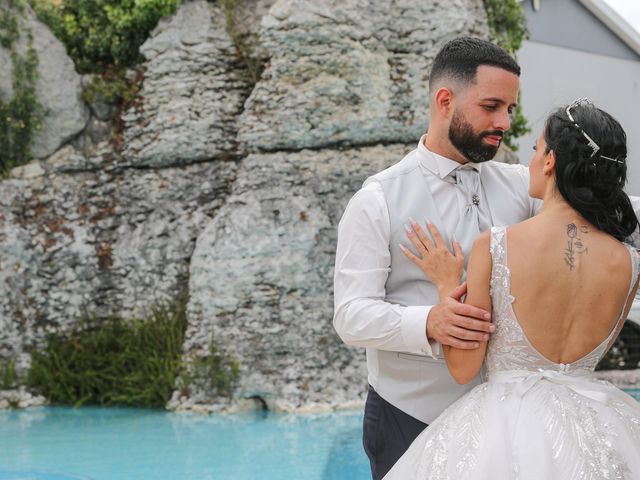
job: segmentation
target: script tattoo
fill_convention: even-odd
[[[565,262],[572,271],[575,268],[576,254],[584,253],[588,253],[588,248],[583,243],[579,233],[589,234],[589,230],[587,226],[581,226],[579,230],[577,226],[573,223],[567,224],[567,237],[568,235],[567,247],[565,250]]]

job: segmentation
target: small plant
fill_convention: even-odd
[[[491,36],[495,42],[515,57],[523,41],[528,38],[529,34],[526,24],[526,16],[518,0],[483,0]],[[511,127],[504,137],[504,142],[515,152],[519,148],[513,140],[531,131],[523,114],[519,95],[518,104],[512,116]]]
[[[19,379],[15,367],[15,361],[12,359],[5,361],[0,361],[0,373],[2,380],[1,388],[6,390],[7,389],[14,388],[17,384]]]
[[[82,97],[85,102],[92,105],[96,102],[100,102],[116,107],[112,112],[111,119],[113,128],[112,133],[111,142],[116,149],[120,151],[123,141],[122,137],[124,128],[124,124],[121,117],[121,113],[134,104],[136,96],[139,91],[142,80],[142,72],[138,71],[137,75],[133,79],[128,78],[124,69],[111,68],[101,74],[97,74],[85,88],[82,93]]]
[[[238,377],[240,367],[239,363],[232,355],[220,350],[214,337],[210,342],[208,355],[203,357],[194,357],[186,364],[181,377],[181,384],[186,387],[192,385],[208,393],[216,395],[230,397],[232,394],[233,387]]]
[[[19,38],[19,20],[16,11],[22,12],[23,8],[22,0],[5,0],[5,4],[0,9],[0,45],[5,48],[10,48],[15,41]]]
[[[527,39],[529,35],[526,16],[518,0],[483,0],[484,6],[486,11],[491,37],[497,43],[510,53],[515,54],[519,49],[523,40]]]
[[[181,356],[187,322],[186,315],[187,295],[171,303],[154,308],[149,317],[143,320],[125,321],[119,318],[111,318],[98,323],[94,320],[84,321],[79,329],[66,336],[58,334],[49,337],[44,351],[33,351],[32,362],[27,383],[38,390],[54,403],[79,406],[84,404],[141,406],[146,407],[164,407],[175,388],[176,379],[181,369]]]
[[[89,85],[85,87],[82,93],[82,99],[89,104],[99,101],[114,105],[131,103],[134,99],[139,89],[139,85],[134,82],[128,81],[125,75],[125,71],[121,69],[111,69],[93,78]]]
[[[226,30],[236,49],[236,56],[244,68],[246,77],[241,79],[246,81],[251,85],[255,85],[260,79],[264,66],[261,60],[255,56],[255,52],[258,42],[258,36],[254,33],[245,34],[240,31],[237,16],[240,0],[219,0],[225,16],[226,24]]]
[[[50,27],[54,35],[64,43],[78,70],[83,73],[101,73],[112,67],[122,68],[141,62],[139,48],[162,17],[174,13],[181,0],[66,0],[54,3],[49,0],[29,0],[40,19]]]
[[[38,58],[35,50],[32,45],[33,39],[30,31],[25,31],[27,38],[27,50],[24,56],[19,54],[14,46],[20,35],[20,15],[24,14],[24,3],[20,0],[6,0],[0,6],[0,45],[10,51],[13,74],[13,97],[7,101],[0,100],[0,177],[4,178],[12,168],[26,163],[31,160],[30,147],[34,133],[41,128],[41,122],[44,111],[37,98],[36,93]]]

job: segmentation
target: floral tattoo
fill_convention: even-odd
[[[588,234],[590,229],[586,226],[582,226],[579,228],[573,223],[569,223],[566,228],[568,239],[564,258],[566,263],[572,271],[576,265],[576,254],[588,253],[588,249],[584,244],[579,233]]]

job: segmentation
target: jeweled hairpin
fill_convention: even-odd
[[[566,111],[567,116],[574,125],[578,129],[588,142],[588,146],[592,149],[592,153],[589,158],[593,158],[600,149],[598,145],[580,126],[575,120],[571,114],[570,109],[579,106],[582,104],[593,105],[587,98],[583,97],[575,100],[567,106]],[[599,155],[599,157],[607,160],[621,164],[625,162],[617,158],[613,158],[602,155]]]

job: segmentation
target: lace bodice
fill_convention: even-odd
[[[547,371],[554,371],[579,375],[589,374],[594,370],[598,362],[606,352],[607,347],[616,330],[615,326],[605,340],[592,351],[578,360],[568,364],[556,363],[546,358],[535,349],[528,340],[516,317],[512,307],[514,299],[510,292],[510,272],[507,265],[507,252],[506,227],[492,227],[491,232],[491,238],[490,249],[492,258],[491,291],[493,317],[496,329],[489,342],[486,359],[487,372],[490,379],[492,373],[510,370]],[[638,253],[631,247],[626,245],[630,253],[633,271],[633,279],[637,279],[639,262]],[[636,282],[632,281],[628,295]],[[623,321],[620,317],[617,322]]]

